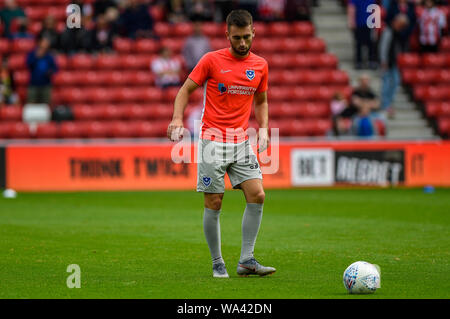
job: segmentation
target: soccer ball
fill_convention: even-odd
[[[354,294],[370,294],[375,292],[377,288],[380,288],[380,272],[379,267],[370,263],[363,261],[357,261],[348,266],[343,275],[343,282],[345,287],[349,293]]]

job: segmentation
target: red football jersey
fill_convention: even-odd
[[[237,58],[232,55],[228,48],[206,53],[188,77],[200,86],[204,85],[204,91],[202,119],[200,138],[224,142],[239,143],[248,138],[244,131],[247,130],[254,94],[267,91],[268,87],[268,64],[265,59],[250,52],[246,58]]]

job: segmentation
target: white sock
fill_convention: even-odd
[[[221,253],[220,223],[219,218],[220,214],[220,210],[214,210],[207,208],[204,209],[203,226],[204,232],[207,243],[210,251],[213,264],[220,263],[224,263]]]
[[[242,242],[241,251],[240,262],[243,262],[249,259],[254,257],[254,248],[256,240],[260,226],[263,212],[263,204],[253,203],[247,203],[246,209],[245,209],[242,221]]]

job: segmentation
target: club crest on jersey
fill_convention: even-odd
[[[246,75],[249,80],[253,80],[255,76],[255,71],[253,70],[246,70]]]
[[[204,176],[206,177],[202,177],[202,181],[206,188],[207,187],[211,184],[211,179],[212,178],[208,177]]]

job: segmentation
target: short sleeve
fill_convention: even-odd
[[[189,78],[197,84],[197,85],[202,86],[205,81],[209,78],[210,74],[210,56],[209,54],[205,54],[199,61],[192,71],[189,76]]]
[[[260,93],[264,92],[268,90],[268,65],[266,61],[263,71],[263,72],[260,83],[256,92],[259,93]]]

